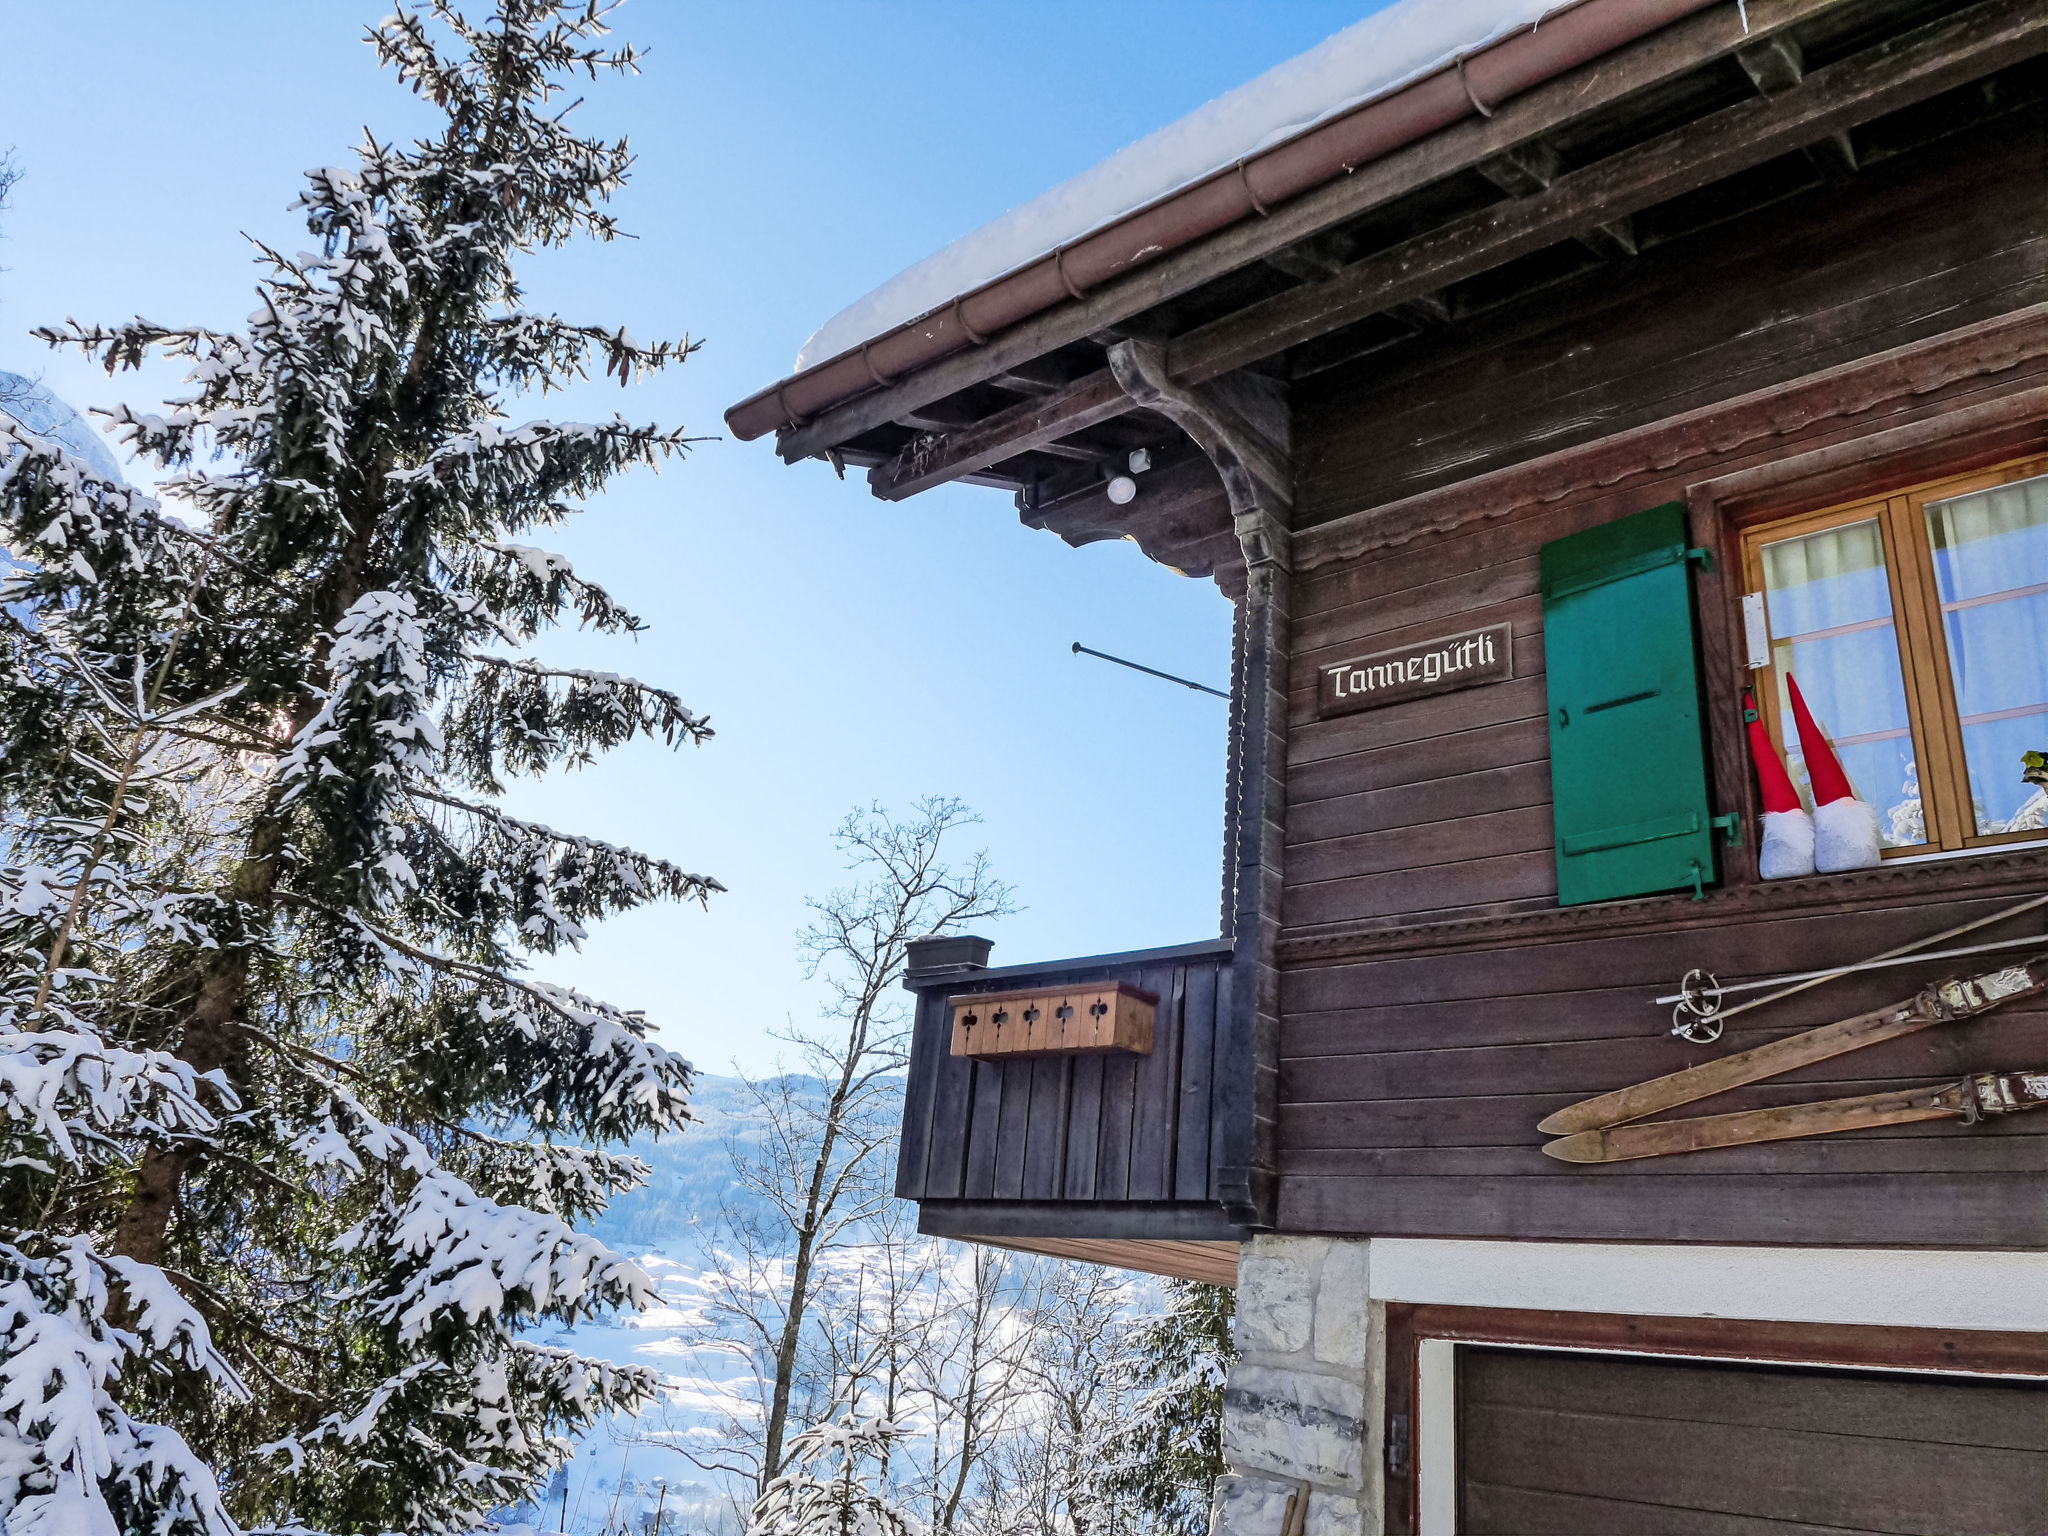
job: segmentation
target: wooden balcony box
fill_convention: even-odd
[[[1013,1056],[1123,1051],[1142,1055],[1151,1053],[1157,995],[1120,982],[1102,984],[976,994],[949,998],[952,1022],[951,1055],[991,1060]]]

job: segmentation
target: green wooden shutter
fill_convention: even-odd
[[[1569,905],[1704,885],[1716,877],[1700,699],[1701,693],[1683,503],[1672,503],[1548,544],[1540,551],[1559,901]]]

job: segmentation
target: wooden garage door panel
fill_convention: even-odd
[[[1654,1508],[1607,1499],[1595,1499],[1470,1483],[1465,1487],[1461,1532],[1513,1532],[1517,1536],[1869,1536],[1867,1530],[1670,1508]]]
[[[1587,1496],[1627,1497],[1628,1502],[1922,1536],[1962,1536],[1980,1531],[2009,1536],[2022,1509],[2014,1495],[2030,1478],[2041,1490],[2031,1507],[2048,1497],[2048,1468],[2036,1454],[1659,1418],[1629,1418],[1483,1406],[1468,1411],[1465,1432],[1476,1478],[1484,1466],[1511,1469],[1526,1486]]]
[[[1470,1401],[1628,1417],[1676,1417],[1689,1421],[2048,1452],[2048,1393],[2037,1383],[1942,1379],[1931,1382],[1942,1395],[1942,1411],[1929,1415],[1920,1394],[1909,1389],[1916,1378],[1897,1373],[1795,1371],[1545,1353],[1542,1371],[1491,1370],[1466,1383]]]
[[[1807,1532],[1880,1533],[1884,1536],[2048,1536],[2048,1387],[2038,1384],[1466,1348],[1460,1348],[1459,1464],[1463,1536],[1602,1536],[1806,1536]]]

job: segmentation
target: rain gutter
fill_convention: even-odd
[[[1272,208],[1472,115],[1487,116],[1508,99],[1717,3],[1721,0],[1580,0],[1497,42],[1456,59],[1435,72],[1217,171],[1013,271],[741,401],[724,414],[728,427],[742,441],[803,424],[822,412],[966,348],[982,346],[998,333],[1247,218],[1265,216]]]

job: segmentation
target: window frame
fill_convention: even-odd
[[[1883,546],[1910,730],[1919,775],[1926,841],[1882,850],[1885,860],[1917,859],[2048,840],[2048,830],[1977,834],[1960,718],[1925,512],[1926,504],[2048,474],[2048,455],[2036,453],[1976,469],[1885,489],[1807,512],[1746,520],[1737,530],[1741,594],[1763,594],[1763,546],[1863,521],[1877,521]],[[1779,704],[1774,662],[1750,673],[1758,705],[1774,744],[1783,752],[1788,735]]]

